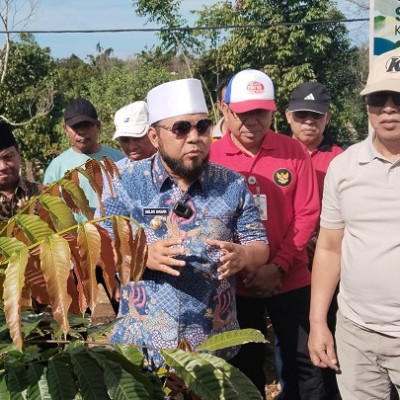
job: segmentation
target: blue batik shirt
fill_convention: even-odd
[[[234,277],[222,280],[216,278],[222,252],[204,243],[207,238],[244,244],[254,241],[266,241],[266,234],[252,196],[248,189],[244,178],[240,174],[209,162],[200,176],[189,187],[186,192],[182,192],[177,183],[167,174],[158,154],[147,159],[120,166],[121,178],[113,181],[114,196],[106,187],[103,196],[106,215],[124,215],[133,218],[144,228],[148,244],[164,238],[183,238],[182,246],[188,250],[182,257],[186,262],[186,266],[179,269],[180,276],[172,276],[163,272],[146,269],[141,281],[121,287],[119,312],[117,316],[122,318],[116,325],[111,338],[113,343],[133,343],[143,347],[144,354],[158,366],[164,361],[157,349],[177,347],[179,339],[187,339],[193,350],[207,338],[215,334],[239,328],[236,315]],[[171,211],[176,201],[181,201],[191,207],[193,213],[189,220],[179,217]],[[217,354],[229,360],[235,353],[237,348],[229,348]],[[104,224],[112,235],[111,221]]]

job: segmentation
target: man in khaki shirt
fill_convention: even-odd
[[[400,204],[399,200],[400,178],[400,49],[396,49],[376,57],[372,62],[366,87],[360,94],[365,97],[368,116],[372,131],[367,139],[351,147],[332,161],[325,179],[320,229],[312,272],[309,349],[312,362],[317,366],[338,371],[337,379],[341,396],[344,400],[389,399],[392,384],[400,394],[400,267]],[[339,310],[335,337],[336,343],[327,325],[326,318],[329,306],[339,280],[340,284],[338,299]]]

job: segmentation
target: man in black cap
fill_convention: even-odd
[[[288,107],[285,112],[286,118],[290,126],[293,138],[301,142],[307,149],[311,157],[313,165],[316,171],[320,195],[322,195],[324,179],[331,160],[343,151],[334,137],[328,134],[326,128],[331,118],[330,105],[330,98],[325,86],[318,82],[306,82],[299,85],[293,90]]]
[[[92,158],[101,160],[104,155],[114,161],[118,161],[124,157],[123,153],[113,148],[101,145],[98,141],[101,125],[95,108],[91,102],[83,98],[79,98],[69,102],[66,106],[64,116],[64,129],[73,146],[62,153],[51,162],[45,172],[44,183],[51,183],[62,178],[67,171],[82,165],[88,160]],[[89,182],[85,177],[80,176],[80,185],[89,201],[90,208],[94,211],[99,204],[96,193],[92,189]],[[75,217],[81,222],[85,218],[80,215]]]
[[[20,156],[19,147],[13,134],[11,127],[8,123],[1,121],[0,124],[0,221],[8,220],[15,214],[23,203],[33,196],[39,194],[41,187],[38,183],[30,181],[20,175]]]

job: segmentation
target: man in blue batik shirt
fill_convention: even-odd
[[[176,347],[181,339],[187,340],[193,349],[211,335],[239,328],[236,317],[235,292],[233,274],[244,268],[254,270],[267,261],[269,250],[264,229],[256,206],[243,177],[237,173],[208,162],[210,142],[211,121],[207,118],[207,109],[200,81],[195,79],[183,79],[158,86],[149,92],[147,98],[150,125],[149,137],[158,152],[151,158],[120,167],[121,179],[113,182],[114,197],[106,187],[103,197],[106,215],[118,214],[129,216],[139,222],[145,231],[148,244],[147,268],[141,281],[121,288],[120,304],[118,316],[122,318],[113,331],[112,341],[116,343],[134,343],[142,347],[148,359],[160,366],[163,360],[157,349]],[[232,348],[217,354],[228,359],[235,354],[236,349]]]

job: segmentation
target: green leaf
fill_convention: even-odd
[[[208,354],[192,353],[177,349],[166,349],[161,351],[164,358],[168,365],[175,369],[177,373],[181,376],[187,386],[200,397],[204,400],[213,400],[217,399],[224,400],[237,400],[241,399],[252,400],[259,400],[262,398],[259,392],[244,374],[222,359]]]
[[[75,380],[71,370],[70,360],[69,356],[64,355],[64,356],[57,359],[50,360],[48,364],[47,375],[47,380],[49,388],[49,393],[51,394],[51,398],[54,399],[70,400],[74,399],[77,393],[77,389],[75,384]]]
[[[150,398],[154,399],[158,398],[157,395],[157,391],[161,386],[161,382],[156,379],[151,379],[154,375],[143,369],[143,356],[141,353],[141,358],[136,354],[139,350],[132,345],[132,352],[126,354],[133,359],[134,359],[134,363],[130,362],[125,356],[120,353],[115,351],[111,351],[107,349],[100,347],[91,348],[91,354],[95,353],[107,358],[107,359],[116,363],[120,365],[131,375],[146,388],[146,391],[151,394]]]
[[[13,237],[0,237],[0,253],[4,255],[7,259],[8,258],[10,257],[12,253],[17,252],[18,252],[22,249],[27,247],[24,243]]]
[[[135,346],[123,344],[116,344],[114,347],[115,350],[135,365],[138,365],[142,367],[144,366],[144,356],[142,352]]]
[[[4,372],[0,373],[0,399],[5,400],[10,400],[10,392],[8,391],[6,378],[6,374],[7,373]]]
[[[252,329],[243,329],[241,330],[229,331],[214,335],[205,340],[201,345],[196,348],[196,351],[206,350],[209,351],[214,351],[234,346],[245,344],[250,342],[261,343],[266,343],[267,341],[264,336],[260,331]]]
[[[28,376],[29,380],[28,395],[29,400],[53,400],[50,394],[46,376],[46,369],[43,365],[39,364],[31,363],[28,368]]]
[[[104,339],[105,336],[109,333],[110,333],[112,329],[115,325],[120,319],[115,319],[115,320],[102,324],[92,326],[88,327],[87,331],[88,337],[91,340],[95,340]]]
[[[22,332],[26,338],[32,331],[33,331],[37,328],[40,323],[48,318],[48,315],[45,313],[38,314],[34,314],[30,313],[31,314],[22,313]]]
[[[44,222],[38,215],[21,214],[14,217],[17,224],[23,231],[25,235],[32,244],[38,242],[51,235],[55,233],[49,226],[46,222]]]
[[[27,387],[29,386],[29,382],[28,377],[27,368],[23,367],[18,367],[14,368],[7,368],[7,383],[8,389],[11,395],[10,399],[14,400],[25,399],[26,395]]]
[[[62,179],[57,182],[62,188],[64,199],[69,207],[74,211],[78,211],[78,208],[89,220],[92,219],[92,213],[89,206],[89,202],[84,192],[78,183],[74,182],[73,180]]]
[[[106,354],[96,353],[94,352],[89,354],[100,364],[103,370],[105,383],[109,394],[110,398],[121,400],[154,400],[153,397],[150,397],[143,384],[136,380],[134,376],[127,372],[120,364],[107,359]]]
[[[104,381],[98,378],[103,376],[103,371],[90,355],[85,351],[71,352],[70,355],[74,371],[76,376],[84,399],[87,400],[104,400],[109,399]]]
[[[76,224],[76,222],[71,210],[64,202],[61,198],[56,196],[52,196],[48,194],[43,194],[38,197],[39,201],[42,205],[49,213],[54,226],[57,231],[63,230]]]
[[[200,357],[209,362],[215,367],[217,371],[221,371],[221,373],[226,377],[232,385],[237,393],[237,399],[255,400],[259,400],[262,398],[259,391],[248,377],[239,370],[221,358],[208,354],[200,354]]]

